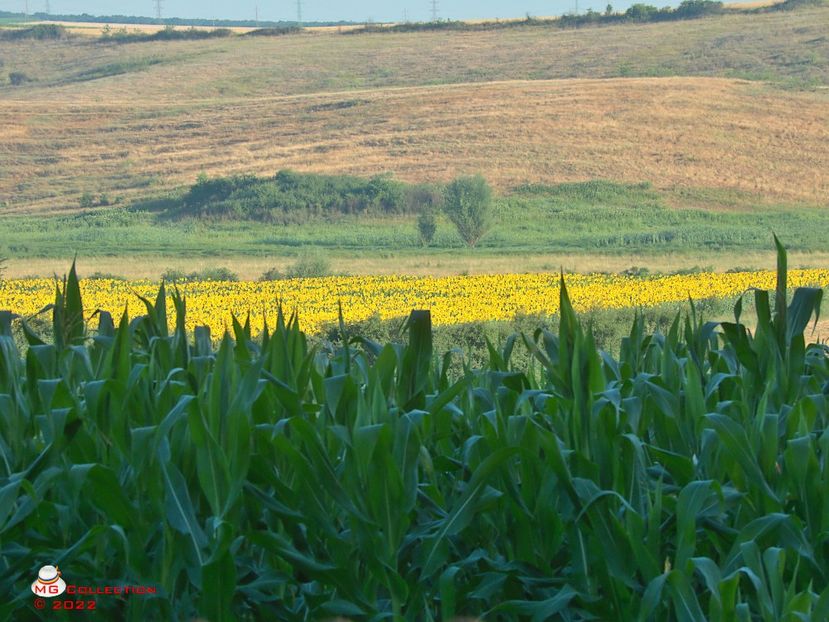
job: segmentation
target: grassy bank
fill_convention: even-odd
[[[571,268],[569,261],[555,261],[554,257],[588,258],[607,255],[619,269],[655,262],[665,266],[665,256],[675,257],[677,268],[718,264],[721,269],[746,267],[739,255],[749,257],[767,249],[772,230],[789,243],[808,266],[807,254],[825,251],[824,231],[829,230],[829,213],[814,206],[754,202],[755,198],[738,193],[716,193],[709,191],[659,191],[646,184],[622,184],[598,181],[575,184],[520,187],[495,201],[495,225],[474,251],[467,249],[450,222],[440,215],[436,235],[431,246],[421,247],[414,213],[387,213],[382,210],[355,215],[321,209],[314,213],[298,207],[292,224],[227,219],[215,220],[190,217],[184,207],[185,194],[131,207],[100,208],[70,215],[49,217],[13,216],[0,217],[0,255],[17,262],[29,258],[65,258],[76,253],[83,259],[109,259],[117,269],[117,258],[164,256],[172,267],[188,261],[217,265],[247,260],[268,267],[279,267],[313,248],[327,256],[335,273],[352,271],[357,264],[381,260],[400,267],[442,263],[445,271],[456,260],[459,273],[467,261],[514,260],[519,273],[522,256],[550,256],[545,269]],[[587,270],[595,271],[596,261],[586,263]],[[701,206],[720,203],[715,211]],[[725,267],[720,258],[733,258]],[[635,258],[625,266],[624,256]]]

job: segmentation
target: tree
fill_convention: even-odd
[[[490,186],[480,174],[470,177],[458,177],[446,187],[444,209],[449,219],[456,227],[460,236],[470,247],[474,247],[487,232],[492,225],[492,194]]]
[[[606,17],[607,16],[611,16],[613,13],[613,7],[611,4],[607,4],[605,12]]]
[[[657,14],[658,9],[654,6],[641,3],[637,3],[628,8],[625,14],[628,18],[641,21],[646,21],[652,19]]]
[[[418,216],[417,223],[418,230],[421,243],[425,246],[431,245],[436,232],[437,224],[434,209],[430,206],[423,207]]]

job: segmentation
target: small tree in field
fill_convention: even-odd
[[[437,226],[435,211],[430,205],[422,208],[418,216],[417,224],[420,240],[423,246],[427,246],[431,244],[434,238],[436,232]]]
[[[489,230],[492,223],[492,191],[485,179],[479,174],[471,177],[458,177],[446,187],[444,209],[447,216],[456,227],[460,236],[470,247],[474,247]]]

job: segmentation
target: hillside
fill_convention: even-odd
[[[44,213],[75,209],[83,192],[104,192],[127,201],[191,183],[198,173],[273,172],[281,168],[371,175],[385,170],[409,181],[446,179],[459,172],[480,171],[502,190],[527,181],[548,183],[604,178],[630,182],[649,181],[659,188],[712,188],[813,204],[827,196],[829,153],[829,7],[782,13],[735,15],[682,22],[562,30],[530,27],[480,32],[347,35],[332,33],[270,38],[116,44],[77,40],[0,43],[3,73],[25,73],[23,84],[0,86],[0,151],[4,173],[0,178],[0,202],[8,213]]]

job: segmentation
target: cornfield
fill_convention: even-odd
[[[9,311],[0,320],[0,618],[37,619],[29,586],[43,564],[56,564],[76,584],[153,585],[156,594],[98,597],[97,610],[111,619],[304,620],[449,620],[461,615],[490,620],[829,620],[829,411],[829,348],[805,340],[806,325],[819,313],[822,289],[800,287],[788,299],[786,253],[779,247],[776,290],[753,290],[757,327],[750,333],[742,323],[742,297],[730,322],[703,322],[692,307],[663,334],[647,334],[637,317],[616,358],[596,349],[591,330],[580,325],[564,281],[559,288],[560,330],[513,337],[491,346],[487,368],[449,373],[456,353],[433,353],[429,312],[411,312],[406,344],[378,344],[356,336],[310,349],[296,316],[277,315],[275,325],[254,339],[250,325],[234,320],[220,340],[205,327],[187,330],[187,300],[162,288],[138,318],[97,311],[95,330],[87,329],[85,303],[73,268],[51,305],[53,336],[47,344],[23,321],[27,347],[19,351]],[[522,370],[510,364],[515,348],[528,348],[534,361]]]

